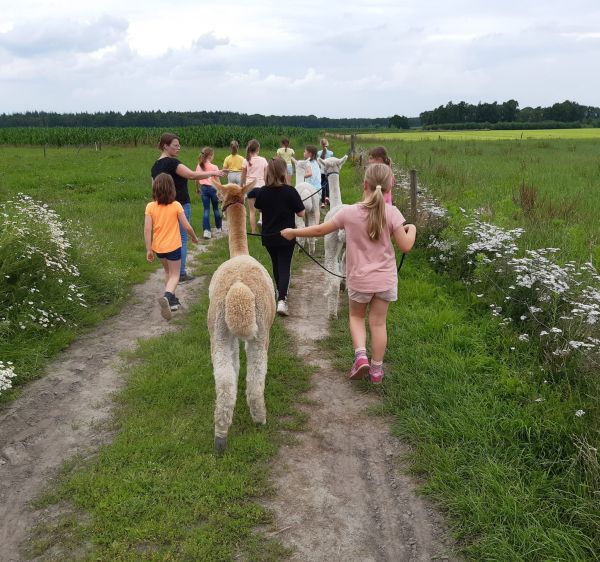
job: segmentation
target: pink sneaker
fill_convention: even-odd
[[[361,355],[356,358],[351,370],[349,378],[351,380],[358,380],[367,377],[370,368],[368,359],[365,355]]]
[[[375,384],[380,384],[382,381],[384,377],[384,372],[382,366],[372,366],[369,371],[370,381]]]

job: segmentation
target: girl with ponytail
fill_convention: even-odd
[[[242,167],[241,182],[242,186],[253,180],[255,181],[255,187],[247,193],[247,199],[249,210],[249,220],[252,233],[256,233],[257,224],[255,207],[254,205],[257,194],[260,188],[265,185],[265,177],[268,164],[266,158],[259,156],[260,148],[260,144],[257,139],[253,139],[248,142],[246,150],[246,157],[243,161]],[[259,220],[258,225],[262,225],[262,220]]]
[[[346,279],[349,301],[349,326],[356,357],[349,376],[352,381],[369,376],[372,383],[380,383],[383,378],[383,361],[387,340],[386,320],[389,303],[397,300],[397,274],[395,252],[391,242],[393,238],[401,252],[407,253],[415,243],[416,229],[412,224],[404,225],[405,219],[397,208],[384,202],[384,195],[391,190],[391,169],[387,164],[377,163],[368,166],[365,172],[362,201],[353,205],[344,206],[329,220],[319,225],[296,229],[288,228],[280,232],[286,238],[323,236],[341,228],[346,231]],[[367,310],[371,339],[372,362],[367,359],[365,321]]]

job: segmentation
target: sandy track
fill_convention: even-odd
[[[160,315],[156,300],[164,288],[164,274],[162,268],[152,274],[146,282],[133,288],[133,296],[119,314],[78,339],[56,358],[47,368],[45,377],[29,384],[21,397],[0,414],[0,561],[20,560],[19,547],[41,515],[30,507],[30,502],[38,496],[63,463],[75,454],[93,451],[111,436],[106,426],[114,406],[111,395],[123,385],[119,353],[135,349],[137,340],[157,336],[177,327],[176,323],[167,323]],[[177,294],[184,305],[193,301],[203,279],[199,278],[178,287]]]
[[[414,481],[397,470],[407,449],[390,435],[388,419],[367,415],[367,408],[381,402],[376,394],[363,392],[343,374],[335,371],[316,341],[327,334],[326,301],[322,298],[323,274],[316,266],[310,265],[294,278],[289,298],[291,315],[284,323],[296,340],[299,355],[319,368],[307,397],[311,405],[303,409],[309,414],[308,431],[299,435],[297,444],[282,447],[274,463],[276,496],[264,503],[276,513],[276,524],[266,535],[277,533],[277,538],[296,552],[290,560],[317,562],[343,562],[456,560],[451,551],[442,519],[427,502],[416,494]]]

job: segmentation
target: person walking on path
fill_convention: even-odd
[[[229,183],[241,184],[241,176],[244,158],[238,154],[239,148],[239,144],[236,140],[232,140],[230,144],[230,153],[224,160],[222,169],[227,170],[227,179]]]
[[[326,204],[329,204],[329,186],[328,177],[326,173],[323,165],[319,163],[321,174],[321,208],[324,208]],[[321,150],[318,155],[320,159],[325,159],[333,156],[333,152],[328,148],[328,140],[324,138],[320,140]]]
[[[145,214],[144,234],[146,250],[146,257],[148,262],[153,262],[155,251],[165,270],[165,293],[158,300],[163,318],[170,320],[173,312],[179,308],[180,303],[175,294],[179,279],[182,240],[181,242],[180,228],[184,228],[195,244],[199,241],[194,231],[186,217],[182,206],[176,199],[176,189],[172,177],[166,173],[159,173],[153,181],[153,201],[147,204]]]
[[[241,178],[241,185],[243,186],[248,182],[255,181],[254,187],[247,195],[251,232],[255,235],[257,226],[254,202],[259,189],[265,185],[265,178],[267,167],[267,160],[263,157],[259,155],[260,149],[260,144],[257,139],[253,139],[248,142],[246,153],[246,157],[243,162],[243,166]]]
[[[386,319],[389,303],[397,300],[397,274],[395,254],[391,241],[392,237],[402,253],[406,253],[413,247],[417,230],[413,224],[404,225],[404,218],[398,209],[384,202],[384,195],[391,187],[391,170],[389,165],[378,163],[367,166],[364,178],[362,202],[343,207],[332,219],[321,224],[298,229],[288,228],[281,231],[281,236],[288,240],[300,237],[323,236],[341,228],[346,232],[346,271],[349,305],[349,325],[356,358],[349,374],[351,381],[369,376],[372,383],[380,383],[384,377],[383,362],[387,341]],[[371,337],[372,359],[370,365],[366,351],[366,335],[365,320],[367,309]]]
[[[219,209],[219,202],[216,189],[210,181],[218,176],[211,176],[210,178],[206,178],[198,181],[197,191],[201,196],[203,207],[203,239],[210,239],[212,236],[210,222],[210,208],[212,203],[216,232],[217,234],[222,232],[222,218]],[[198,158],[197,172],[218,172],[218,167],[212,161],[214,157],[214,150],[209,147],[204,147],[201,152]]]
[[[160,155],[152,167],[151,174],[153,181],[161,173],[168,173],[174,181],[176,192],[175,200],[179,202],[183,208],[188,223],[191,218],[191,202],[188,187],[188,180],[200,180],[214,175],[221,177],[225,175],[224,171],[215,172],[197,172],[193,171],[180,162],[177,157],[181,147],[179,136],[171,133],[165,133],[160,137],[159,145]],[[194,278],[186,272],[187,250],[187,231],[180,226],[180,235],[182,240],[180,273],[179,282],[186,282]]]
[[[395,182],[395,178],[393,172],[392,163],[390,159],[387,154],[385,147],[381,146],[373,148],[369,151],[368,158],[368,164],[378,163],[382,163],[389,166],[392,173],[391,176],[391,185],[390,190],[384,193],[384,199],[386,204],[393,205],[392,193]]]
[[[300,217],[304,216],[305,210],[304,205],[296,189],[286,183],[287,179],[287,163],[281,158],[277,157],[268,162],[266,185],[257,192],[254,205],[262,212],[263,219],[262,232],[262,243],[271,257],[273,274],[277,291],[277,313],[283,316],[289,315],[287,297],[290,280],[292,258],[295,245],[293,240],[285,239],[279,235],[281,230],[294,226],[296,215]]]
[[[314,188],[316,192],[321,189],[321,173],[317,157],[317,148],[313,145],[307,145],[304,151],[304,157],[308,162],[310,167],[305,176],[305,181],[311,184]]]
[[[286,182],[287,185],[291,185],[291,179],[293,174],[293,170],[292,159],[295,155],[295,151],[289,147],[289,139],[285,137],[281,139],[281,147],[276,151],[277,156],[281,157],[285,162],[287,167]]]

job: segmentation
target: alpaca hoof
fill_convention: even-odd
[[[222,456],[224,453],[227,447],[227,437],[221,437],[215,436],[214,446],[215,448],[215,452],[218,456]]]

